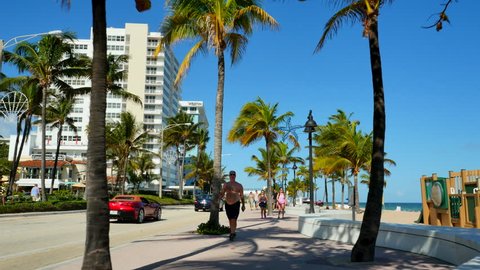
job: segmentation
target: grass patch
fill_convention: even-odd
[[[209,222],[205,223],[201,223],[198,227],[196,232],[200,234],[209,235],[221,235],[230,233],[230,228],[226,226],[217,224],[213,224]]]

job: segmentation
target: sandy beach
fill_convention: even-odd
[[[381,222],[384,223],[411,224],[418,224],[414,222],[417,221],[419,217],[421,212],[417,211],[406,211],[386,210],[382,210]],[[343,219],[351,219],[351,210],[342,210],[345,212],[335,217]],[[360,213],[355,215],[356,221],[362,221],[364,213]],[[329,210],[323,209],[321,211],[327,214]]]
[[[382,210],[381,222],[387,223],[408,224],[416,224],[415,221],[418,220],[419,216],[420,216],[420,212],[406,211],[386,210]],[[363,213],[361,214],[357,214],[356,217],[357,220],[363,220]]]

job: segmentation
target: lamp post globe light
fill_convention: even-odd
[[[2,69],[3,55],[3,50],[9,47],[16,45],[21,42],[29,40],[39,36],[48,35],[58,35],[62,33],[62,31],[60,30],[55,30],[47,32],[33,34],[23,35],[12,38],[5,42],[4,41],[0,39],[0,73]]]
[[[159,190],[159,196],[161,199],[162,195],[163,175],[163,137],[164,131],[174,127],[181,126],[189,126],[192,124],[190,123],[179,123],[175,124],[171,124],[166,126],[161,129],[160,134],[160,152],[159,150],[160,158],[160,178],[158,192]]]
[[[310,195],[310,209],[309,213],[314,213],[314,193],[313,176],[313,172],[312,151],[312,134],[315,130],[315,127],[317,127],[317,123],[314,120],[312,114],[312,110],[310,110],[309,113],[307,122],[305,123],[305,127],[304,132],[308,133],[309,147],[309,173]]]

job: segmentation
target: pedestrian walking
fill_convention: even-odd
[[[264,190],[262,190],[259,196],[259,205],[261,212],[261,218],[266,218],[267,201],[267,197]]]
[[[39,201],[40,199],[40,191],[37,184],[34,184],[34,185],[31,190],[30,195],[33,201]]]
[[[254,207],[254,195],[252,191],[249,194],[248,199],[250,210],[252,211]]]
[[[283,190],[283,188],[280,188],[278,193],[277,194],[277,202],[278,214],[278,218],[280,218],[280,213],[282,216],[282,218],[284,218],[286,202],[286,198],[285,194]]]
[[[258,210],[259,197],[258,190],[255,190],[254,197],[254,199],[255,209]]]
[[[228,220],[229,218],[230,232],[229,238],[232,242],[236,236],[237,220],[239,215],[240,205],[240,201],[242,205],[241,207],[242,213],[245,209],[245,206],[243,186],[240,183],[236,182],[236,172],[232,170],[229,174],[230,181],[224,184],[220,193],[220,197],[225,200],[225,209]]]

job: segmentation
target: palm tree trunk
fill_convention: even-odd
[[[128,158],[128,154],[125,159],[125,161],[123,167],[123,175],[121,183],[121,187],[120,188],[122,196],[125,192],[125,184],[127,180],[127,174]]]
[[[344,183],[346,182],[343,182],[341,186],[341,209],[345,209],[344,204],[345,189],[345,185]]]
[[[324,191],[325,203],[326,209],[329,209],[328,202],[328,195],[327,180],[328,180],[326,176],[324,179],[324,187],[325,187]]]
[[[181,199],[183,198],[184,182],[183,171],[184,173],[184,165],[186,150],[186,146],[184,142],[182,152],[182,159],[180,164],[179,181],[179,198]]]
[[[332,176],[332,209],[336,209],[335,194],[335,180]]]
[[[46,86],[45,86],[43,87],[42,88],[42,99],[41,120],[41,139],[42,143],[41,162],[41,172],[40,170],[41,177],[40,175],[41,183],[41,197],[42,201],[46,201],[45,183],[46,161],[46,144],[45,140],[46,136],[46,121],[45,117],[46,117],[47,95],[47,90],[48,90]]]
[[[208,223],[213,226],[219,226],[219,195],[221,187],[221,183],[223,178],[222,173],[221,165],[222,151],[222,145],[223,113],[225,69],[224,52],[221,50],[218,55],[218,79],[216,99],[215,118],[214,143],[214,165],[213,163],[214,174],[212,183],[211,187],[213,195],[213,204]]]
[[[117,163],[117,173],[115,182],[115,186],[114,191],[120,190],[120,194],[121,192],[121,184],[122,180],[123,170],[124,163],[122,158],[119,158],[118,162]]]
[[[177,194],[178,198],[181,199],[182,199],[182,191],[180,189],[180,152],[178,144],[176,147],[177,151],[176,149],[177,156],[176,161],[176,175],[178,182],[179,188]]]
[[[17,135],[15,144],[13,157],[14,157],[12,164],[11,170],[9,176],[9,183],[7,192],[7,196],[9,196],[13,194],[13,185],[15,181],[16,173],[21,155],[22,148],[18,149],[20,142],[20,136],[22,119],[18,119],[17,122]],[[23,133],[25,137],[26,123],[26,119],[25,122],[25,128],[23,132]]]
[[[358,182],[358,173],[354,173],[354,203],[355,211],[359,212],[360,211],[359,202]]]
[[[106,173],[105,119],[106,103],[106,66],[107,61],[106,52],[106,0],[92,0],[93,36],[93,44],[94,50],[92,68],[92,86],[91,95],[90,118],[89,126],[93,127],[88,134],[87,166],[88,170],[88,174],[86,188],[87,198],[86,229],[86,235],[85,248],[82,265],[82,270],[97,269],[112,269],[109,246],[109,208],[108,204],[109,200]]]
[[[373,129],[373,142],[371,175],[366,207],[359,237],[352,250],[351,258],[352,262],[364,262],[373,261],[375,256],[375,246],[380,224],[381,216],[384,181],[384,156],[385,128],[386,119],[384,93],[382,72],[381,59],[378,34],[378,14],[374,14],[371,20],[369,40],[372,78],[373,84],[374,106]]]
[[[57,167],[59,154],[61,143],[62,130],[62,126],[60,126],[57,135],[57,144],[55,158],[53,167],[51,175],[51,187],[49,193],[52,194],[53,194],[53,189],[55,178],[56,173],[57,171]]]

